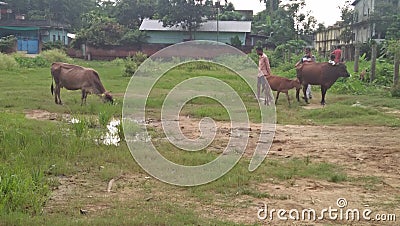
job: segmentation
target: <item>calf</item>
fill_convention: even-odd
[[[296,79],[292,80],[287,78],[278,76],[270,75],[271,76],[266,76],[267,82],[268,80],[269,85],[273,91],[277,91],[277,95],[276,97],[275,104],[276,104],[278,100],[280,92],[282,92],[286,94],[288,100],[289,106],[290,104],[290,98],[288,94],[288,91],[291,89],[296,88],[296,90],[300,90],[301,89],[301,85],[298,79]]]

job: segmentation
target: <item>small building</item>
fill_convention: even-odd
[[[335,48],[336,46],[341,45],[346,45],[340,40],[340,36],[344,29],[340,24],[340,23],[335,24],[335,25],[320,29],[319,30],[315,32],[315,48],[318,53],[326,58],[328,58],[330,54]]]
[[[372,0],[355,0],[352,4],[354,7],[354,22],[353,26],[354,40],[355,43],[364,43],[372,39],[378,42],[384,40],[386,35],[386,31],[380,31],[377,27],[378,25],[371,20],[373,14],[377,7],[379,7],[379,3],[389,3],[392,7],[396,8],[400,8],[400,1],[384,0],[378,0],[380,1]]]
[[[16,37],[18,41],[18,51],[22,51],[31,54],[35,54],[39,53],[44,43],[55,42],[60,42],[65,45],[69,45],[69,41],[67,35],[69,26],[52,21],[44,20],[27,20],[24,14],[20,14],[15,12],[8,7],[8,3],[0,1],[0,37],[4,37],[12,35]]]
[[[53,42],[53,43],[59,41],[65,45],[69,44],[67,33],[68,34],[67,28],[61,25],[56,24],[51,22],[43,21],[16,21],[0,21],[0,37],[12,35],[16,37],[18,41],[18,51],[23,51],[29,54],[35,54],[39,53],[41,48],[44,43]]]
[[[229,44],[231,44],[231,39],[237,36],[241,41],[243,46],[247,46],[251,44],[250,42],[249,44],[252,21],[208,21],[203,23],[197,30],[192,32],[192,40],[204,40],[217,41]],[[188,31],[180,26],[166,27],[163,26],[163,23],[158,20],[145,19],[140,27],[140,31],[145,31],[149,37],[147,41],[151,44],[174,44],[189,40],[190,40],[190,35]]]

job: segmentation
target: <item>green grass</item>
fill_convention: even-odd
[[[61,95],[65,105],[61,106],[55,104],[50,92],[51,77],[49,68],[22,68],[1,72],[0,80],[0,225],[92,225],[130,225],[134,224],[191,225],[233,225],[228,218],[226,222],[203,217],[201,211],[178,202],[172,204],[161,197],[155,202],[134,198],[130,200],[116,200],[109,204],[110,208],[92,215],[80,215],[78,211],[85,201],[78,201],[52,213],[42,213],[42,209],[58,182],[60,177],[78,175],[91,183],[107,184],[109,180],[125,174],[132,175],[145,174],[134,161],[124,141],[119,147],[99,145],[94,142],[112,117],[121,118],[123,96],[130,78],[122,77],[123,66],[117,62],[92,62],[76,61],[81,65],[94,68],[99,72],[104,86],[116,95],[116,105],[104,104],[97,96],[89,95],[86,106],[80,106],[80,92],[62,90]],[[194,199],[196,205],[212,205],[218,195],[230,200],[238,196],[249,196],[256,199],[268,198],[275,199],[285,199],[289,197],[271,194],[256,185],[266,183],[273,183],[269,179],[289,184],[300,177],[337,183],[349,182],[367,186],[371,184],[375,185],[364,189],[375,189],[379,182],[372,178],[350,179],[341,167],[326,162],[313,162],[310,158],[294,159],[268,159],[254,172],[248,172],[249,159],[243,159],[227,174],[215,182],[194,188],[179,188],[158,182],[140,185],[138,190],[146,194],[161,192],[175,194],[177,189],[183,199]],[[277,106],[278,122],[282,124],[349,125],[372,126],[400,126],[399,115],[390,114],[383,108],[400,109],[400,99],[390,98],[383,90],[371,95],[340,95],[328,91],[327,99],[328,104],[324,109],[304,110],[305,104],[294,101],[288,107],[286,99],[282,96]],[[245,103],[252,122],[260,122],[258,106],[249,89],[233,72],[218,66],[201,65],[200,67],[190,64],[181,66],[168,72],[155,86],[147,102],[147,114],[157,119],[164,99],[171,88],[188,78],[196,76],[209,76],[222,79],[236,89]],[[218,154],[205,150],[194,153],[183,152],[160,139],[154,143],[166,158],[174,162],[187,165],[197,165],[206,163],[216,158]],[[228,121],[229,117],[226,110],[217,102],[209,98],[197,98],[190,101],[183,109],[181,114],[198,118],[211,117],[217,120]],[[44,110],[55,113],[67,113],[77,118],[81,119],[82,123],[72,125],[62,121],[40,121],[25,119],[24,110]],[[165,135],[152,128],[148,128],[153,138],[161,138]],[[318,102],[318,91],[314,90],[315,98],[312,102]],[[352,107],[357,101],[361,103],[362,107]]]
[[[254,98],[251,88],[235,73],[221,66],[207,63],[201,63],[202,67],[208,68],[205,70],[192,70],[196,67],[191,63],[187,63],[179,66],[169,71],[164,75],[162,77],[153,88],[150,94],[150,99],[148,99],[146,107],[149,107],[147,114],[148,116],[153,117],[160,118],[160,110],[166,96],[170,90],[181,82],[194,77],[203,77],[201,76],[216,78],[222,80],[234,89],[239,95],[243,101],[247,109],[251,121],[256,122],[260,122],[260,112],[258,108],[258,103]],[[224,121],[229,121],[229,115],[220,103],[210,98],[202,97],[192,99],[192,100],[187,103],[182,110],[182,115],[189,115],[198,118],[208,117],[212,116],[215,120]]]

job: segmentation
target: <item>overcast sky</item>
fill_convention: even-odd
[[[340,19],[341,14],[338,6],[343,6],[347,0],[305,0],[306,4],[305,11],[312,11],[311,14],[317,19],[318,23],[323,23],[327,26],[332,25]],[[239,10],[241,9],[254,10],[254,14],[255,13],[259,12],[265,9],[265,4],[261,4],[259,0],[228,0],[235,5],[235,8]]]

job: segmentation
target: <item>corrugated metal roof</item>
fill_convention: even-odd
[[[219,21],[219,32],[243,32],[250,33],[251,31],[251,21]],[[165,27],[163,27],[163,23],[158,20],[155,20],[145,19],[141,25],[140,28],[141,31],[184,31],[181,26]],[[208,21],[203,23],[201,27],[197,29],[197,31],[212,32],[216,32],[217,30],[217,21]]]

